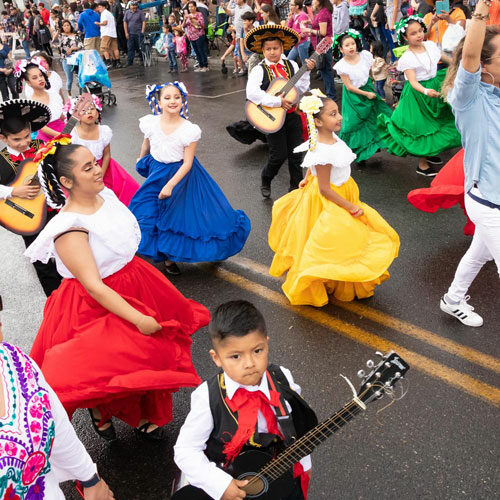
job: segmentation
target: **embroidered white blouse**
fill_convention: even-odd
[[[51,220],[25,252],[32,262],[40,261],[45,263],[54,256],[59,274],[65,278],[74,278],[58,256],[54,243],[54,238],[65,231],[75,228],[82,228],[88,231],[90,244],[101,279],[117,272],[132,260],[138,248],[141,238],[140,228],[134,216],[109,188],[104,188],[100,195],[104,201],[103,205],[93,214],[87,215],[70,212],[61,211]]]
[[[192,143],[200,140],[201,136],[201,131],[200,127],[186,120],[173,132],[167,135],[162,131],[160,121],[161,115],[147,115],[139,119],[139,127],[145,138],[149,139],[150,143],[150,153],[156,161],[164,163],[172,163],[184,160],[184,149]]]
[[[343,58],[338,61],[333,67],[339,75],[347,75],[349,78],[353,86],[360,88],[364,86],[368,81],[373,60],[373,55],[368,51],[364,50],[359,53],[361,59],[355,64],[350,64]]]
[[[349,179],[351,172],[351,163],[356,159],[356,155],[336,134],[332,133],[337,142],[334,144],[327,144],[318,142],[315,151],[308,151],[308,141],[294,149],[294,152],[298,152],[307,151],[304,159],[302,163],[302,167],[309,168],[312,174],[317,176],[316,165],[331,165],[330,176],[330,183],[336,186],[341,186]]]
[[[398,63],[397,70],[403,72],[408,69],[414,69],[416,73],[416,77],[418,81],[428,80],[436,76],[438,63],[441,57],[441,50],[435,42],[431,41],[424,41],[425,52],[417,54],[410,50],[411,49],[406,50],[399,60]],[[405,74],[405,79],[407,79]]]
[[[113,133],[109,126],[105,125],[99,125],[99,138],[96,140],[89,140],[80,138],[78,134],[78,127],[75,127],[71,132],[72,144],[78,144],[84,146],[91,151],[94,156],[96,160],[100,160],[103,156],[103,152],[107,145],[109,145],[112,138]]]

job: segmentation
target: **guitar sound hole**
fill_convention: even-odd
[[[264,478],[258,477],[253,473],[246,473],[238,477],[239,480],[246,480],[250,482],[243,488],[247,494],[247,498],[253,498],[257,497],[263,493],[268,490],[268,486]]]

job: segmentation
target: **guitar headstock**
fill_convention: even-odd
[[[365,403],[382,397],[386,391],[391,390],[397,382],[401,380],[410,367],[396,352],[392,351],[385,355],[379,352],[375,353],[383,359],[375,367],[375,362],[371,360],[367,361],[367,366],[371,371],[367,374],[362,370],[358,371],[358,376],[362,381],[357,397]]]
[[[91,93],[82,93],[78,98],[75,105],[73,110],[72,115],[75,119],[80,120],[86,113],[88,109],[94,107],[94,102]]]
[[[327,52],[329,50],[333,43],[333,41],[332,37],[327,36],[322,39],[318,44],[315,50],[318,54],[323,54]]]

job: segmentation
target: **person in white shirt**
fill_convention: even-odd
[[[114,16],[109,10],[109,3],[106,1],[102,1],[97,5],[97,10],[100,15],[100,21],[94,23],[99,26],[100,26],[101,40],[100,50],[103,53],[107,68],[117,68],[121,67],[117,38],[116,22]]]
[[[233,465],[237,468],[238,456],[248,450],[279,452],[289,442],[302,435],[317,424],[316,416],[300,396],[301,388],[294,382],[290,371],[285,368],[268,364],[268,338],[264,317],[251,303],[241,300],[224,303],[217,307],[212,316],[209,328],[213,349],[209,352],[215,364],[221,369],[218,374],[202,384],[191,395],[191,408],[174,447],[174,459],[190,484],[187,489],[199,488],[214,499],[230,500],[244,498],[248,481],[235,479],[224,469],[224,465]],[[298,500],[306,497],[301,484],[307,484],[311,474],[311,459],[307,454],[294,467],[294,479],[290,481],[290,493],[280,492],[280,498]]]

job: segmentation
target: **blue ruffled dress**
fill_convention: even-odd
[[[175,187],[170,197],[162,200],[157,197],[164,186],[175,174],[183,162],[184,148],[201,138],[201,129],[187,120],[169,136],[163,133],[160,126],[160,116],[148,115],[140,119],[140,129],[150,141],[150,154],[142,158],[136,165],[137,171],[147,179],[132,198],[129,207],[139,222],[142,235],[138,253],[151,258],[158,262],[165,260],[177,262],[207,262],[223,260],[241,251],[249,234],[251,226],[249,219],[243,211],[233,209],[222,191],[195,157],[191,169]]]

